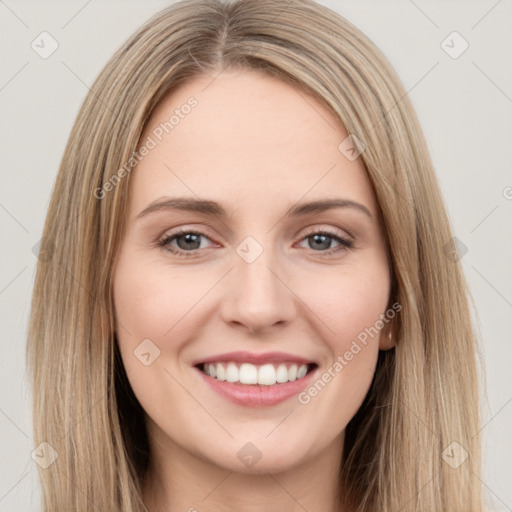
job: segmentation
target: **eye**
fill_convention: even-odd
[[[313,249],[315,252],[319,252],[323,255],[329,255],[333,253],[346,250],[353,247],[353,242],[350,240],[341,236],[335,232],[324,229],[317,229],[305,236],[302,240],[305,241],[309,241],[309,247]],[[335,248],[328,251],[324,250],[330,248],[333,241],[339,244]]]
[[[202,232],[188,229],[184,229],[172,234],[164,236],[161,240],[158,241],[158,246],[180,257],[189,257],[196,256],[200,249],[206,248],[201,239],[211,240]],[[353,241],[343,237],[338,234],[327,229],[316,229],[305,236],[301,241],[310,241],[309,247],[322,255],[327,255],[349,249],[353,246]],[[338,244],[333,250],[331,247],[332,241]]]
[[[179,232],[166,236],[158,242],[158,245],[176,255],[187,257],[196,255],[198,250],[205,248],[201,243],[201,238],[210,240],[205,234],[198,231],[188,230],[181,230]],[[177,247],[172,243],[176,242]]]

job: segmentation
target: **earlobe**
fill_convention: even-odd
[[[395,337],[392,332],[391,328],[385,327],[381,332],[379,339],[379,350],[385,351],[390,349],[394,347],[396,343]]]

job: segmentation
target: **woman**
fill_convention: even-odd
[[[34,292],[27,352],[34,388],[35,440],[54,455],[40,472],[46,510],[178,510],[481,511],[479,480],[480,457],[476,349],[463,277],[453,251],[452,235],[421,130],[404,90],[385,58],[364,35],[333,11],[309,1],[243,0],[226,4],[217,1],[189,0],[174,5],[153,17],[113,56],[91,89],[79,113],[64,154],[45,224],[44,239],[54,248],[51,260],[39,262]]]

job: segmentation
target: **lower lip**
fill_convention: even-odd
[[[263,407],[275,405],[284,401],[298,394],[306,387],[317,370],[317,368],[315,368],[300,379],[294,381],[272,385],[251,385],[222,381],[207,375],[199,369],[196,368],[206,383],[215,391],[220,395],[228,399],[236,404],[248,407]]]

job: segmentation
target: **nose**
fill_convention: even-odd
[[[249,263],[240,258],[235,264],[235,268],[229,273],[229,282],[225,284],[221,305],[221,316],[226,323],[246,329],[253,333],[268,330],[274,326],[287,324],[293,319],[296,312],[296,299],[285,272],[281,272],[274,258],[268,253],[272,252],[268,250],[263,252],[256,261]]]

